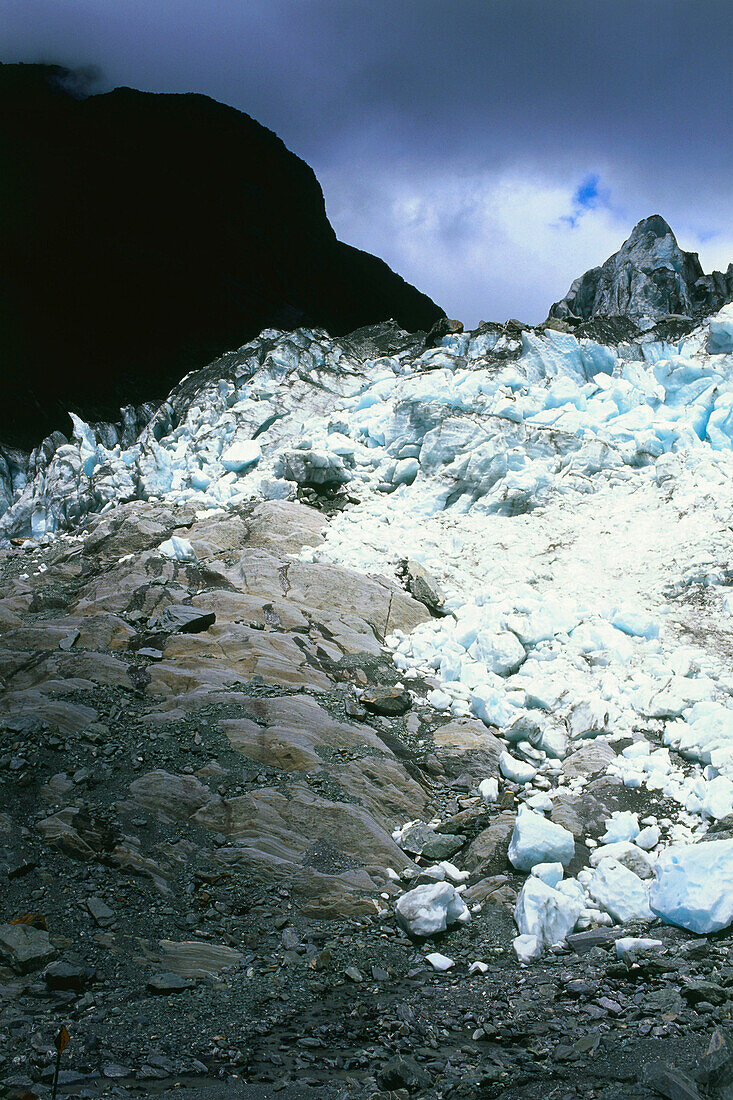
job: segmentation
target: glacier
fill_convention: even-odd
[[[614,750],[604,771],[627,789],[654,791],[678,806],[675,819],[641,822],[631,814],[611,816],[602,843],[636,845],[662,885],[652,887],[634,872],[645,864],[606,856],[552,886],[530,875],[518,904],[519,930],[537,941],[517,948],[527,959],[576,928],[669,912],[675,921],[686,904],[671,895],[669,845],[698,845],[712,821],[733,814],[733,569],[730,519],[733,506],[733,306],[727,306],[675,342],[649,337],[612,346],[561,331],[486,324],[469,333],[449,333],[433,348],[389,325],[333,340],[323,330],[265,331],[255,340],[185,378],[159,407],[127,412],[119,429],[72,419],[72,438],[52,437],[30,455],[0,454],[0,541],[84,538],[84,518],[131,500],[154,500],[215,515],[252,501],[297,499],[322,508],[325,541],[299,557],[400,578],[407,555],[436,579],[445,597],[435,616],[409,633],[386,631],[385,643],[408,688],[420,678],[431,688],[430,703],[447,718],[479,718],[502,739],[501,780],[517,783],[527,811],[554,831],[553,810],[564,790],[583,790],[584,775],[565,781],[561,762],[590,742],[605,742]],[[548,859],[572,860],[572,835],[557,849],[540,845],[517,864],[524,869]],[[177,537],[160,546],[161,555],[195,562],[196,545]]]

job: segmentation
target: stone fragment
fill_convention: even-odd
[[[0,929],[0,961],[21,975],[40,968],[55,954],[55,950],[51,944],[48,932],[26,924],[1,924]]]
[[[82,992],[94,975],[94,971],[85,966],[62,961],[58,961],[50,964],[46,969],[43,976],[49,990],[56,991],[67,991]]]
[[[167,971],[163,971],[155,975],[147,981],[146,988],[151,994],[165,996],[180,993],[192,987],[195,983],[189,979],[183,977],[177,973]]]
[[[641,1072],[641,1079],[644,1084],[668,1100],[702,1100],[701,1096],[693,1079],[679,1070],[673,1065],[663,1062],[654,1062],[644,1066]]]
[[[437,614],[442,613],[445,602],[445,597],[433,575],[420,563],[412,559],[408,559],[405,565],[405,571],[408,590],[413,597],[433,612]]]
[[[115,914],[103,900],[97,897],[87,899],[86,906],[96,925],[100,927],[107,927],[115,922]]]
[[[184,978],[203,979],[214,977],[223,970],[239,966],[243,959],[242,953],[228,946],[198,941],[178,942],[164,940],[160,943],[162,960],[170,971]]]
[[[449,335],[458,334],[462,333],[464,329],[463,323],[458,320],[445,317],[440,317],[434,324],[428,333],[425,339],[425,348],[431,348],[440,345],[442,339]]]
[[[217,614],[186,605],[169,605],[158,619],[150,623],[151,630],[169,633],[188,633],[192,634],[204,632],[215,623]]]
[[[408,1056],[394,1058],[385,1064],[379,1072],[377,1078],[380,1088],[390,1091],[405,1089],[410,1093],[417,1094],[425,1090],[431,1090],[432,1082],[429,1075],[415,1060]]]
[[[490,825],[479,833],[467,848],[463,861],[464,866],[471,871],[477,871],[486,876],[504,870],[507,864],[508,850],[516,819],[516,815],[508,811],[503,811],[492,820]]]
[[[421,855],[429,859],[439,861],[448,859],[463,847],[465,843],[465,837],[461,835],[447,834],[438,834],[429,826],[422,824],[418,824],[407,830],[400,842],[400,846],[411,855]]]
[[[155,770],[130,783],[130,793],[135,803],[145,808],[164,815],[171,820],[187,820],[212,799],[212,792],[194,776],[186,775],[175,775],[162,770]]]
[[[362,705],[373,713],[388,717],[397,717],[406,713],[412,705],[412,701],[408,692],[403,689],[388,687],[372,687],[364,690],[361,696]]]

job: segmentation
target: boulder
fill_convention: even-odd
[[[20,924],[1,924],[0,929],[0,961],[18,973],[23,974],[39,969],[54,955],[55,949],[51,944],[48,932],[30,925]]]
[[[170,633],[180,633],[193,634],[205,631],[216,622],[216,616],[214,612],[204,611],[188,605],[170,605],[159,618],[150,623],[152,630]]]
[[[170,820],[188,820],[214,797],[209,788],[194,776],[186,775],[175,775],[162,770],[155,770],[131,782],[130,793],[135,803],[154,812],[159,813]]]
[[[388,717],[397,717],[403,715],[412,705],[412,700],[408,692],[401,688],[383,687],[371,687],[364,690],[361,696],[361,702],[366,709],[376,714]]]
[[[442,613],[445,602],[445,597],[433,575],[420,563],[409,558],[404,566],[408,590],[413,597],[428,608],[432,612],[436,614]]]
[[[418,824],[407,830],[400,842],[400,846],[411,855],[421,855],[428,859],[439,861],[448,859],[463,847],[466,839],[463,835],[443,834],[438,834],[429,826],[422,824]]]
[[[485,876],[496,874],[506,868],[509,845],[514,828],[516,815],[509,812],[502,812],[493,819],[490,825],[479,833],[467,848],[463,861],[465,868]]]

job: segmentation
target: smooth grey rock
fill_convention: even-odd
[[[409,829],[400,842],[402,849],[412,855],[421,855],[428,859],[437,860],[449,859],[465,844],[465,837],[455,834],[438,834],[429,826],[422,824],[418,824]]]
[[[8,965],[18,973],[24,974],[39,968],[54,955],[55,949],[51,944],[48,932],[28,925],[20,924],[2,924],[0,928],[0,962]]]
[[[462,333],[464,329],[463,323],[457,320],[444,317],[437,320],[428,333],[425,339],[425,349],[438,346],[443,338],[448,335]]]
[[[191,606],[183,605],[170,605],[150,627],[154,630],[174,633],[199,633],[204,631],[214,624],[216,617],[215,612],[207,612]]]
[[[101,898],[93,897],[86,901],[86,906],[95,923],[100,927],[106,927],[115,922],[115,914],[106,904]]]
[[[189,979],[185,978],[178,974],[171,972],[160,972],[147,981],[146,987],[149,992],[155,995],[168,995],[180,993],[192,987],[195,983]]]
[[[445,602],[445,597],[433,575],[420,563],[412,559],[408,559],[405,566],[405,571],[408,590],[413,597],[436,614],[442,613]]]

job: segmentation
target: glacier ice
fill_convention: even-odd
[[[546,833],[564,758],[599,736],[619,753],[606,766],[609,779],[664,796],[697,821],[723,818],[733,811],[733,679],[723,655],[731,650],[729,514],[733,503],[733,309],[730,305],[686,336],[672,341],[649,339],[612,347],[565,332],[494,330],[449,335],[438,347],[423,350],[410,339],[396,338],[384,355],[319,330],[269,331],[211,366],[188,376],[159,407],[125,412],[118,426],[86,424],[74,416],[69,440],[57,433],[28,456],[0,451],[0,538],[49,539],[64,531],[81,531],[86,517],[130,500],[158,500],[180,513],[237,509],[263,499],[303,499],[325,507],[323,543],[302,550],[301,559],[401,577],[408,556],[429,571],[445,596],[441,615],[406,633],[385,640],[407,684],[427,683],[427,701],[440,709],[442,718],[479,719],[506,745],[498,769],[508,784],[517,783]],[[591,872],[597,897],[582,920],[609,919],[595,907],[646,913],[632,867],[642,870],[645,850],[663,860],[676,826],[636,823],[622,813],[611,817],[603,847],[616,852],[618,869],[603,856]],[[158,549],[174,561],[192,561],[182,536],[171,532]],[[481,797],[496,802],[498,778],[487,773]],[[556,859],[535,849],[527,863]]]
[[[572,932],[585,907],[577,894],[557,891],[538,878],[530,876],[524,883],[515,907],[514,918],[521,935],[534,937],[539,945],[550,946],[563,942],[568,934]]]
[[[562,826],[548,820],[542,815],[522,806],[517,816],[508,852],[510,862],[517,870],[530,871],[536,864],[557,863],[565,866],[571,862],[575,853],[575,842],[572,834]]]
[[[656,870],[656,878],[650,889],[649,903],[653,912],[667,923],[677,925],[699,934],[706,934],[728,928],[733,922],[733,840],[711,841],[694,844],[670,846],[661,853]]]
[[[649,922],[654,918],[649,906],[648,890],[643,880],[622,864],[612,858],[601,859],[591,876],[588,888],[589,895],[616,921],[622,923],[632,920],[639,920]]]
[[[428,937],[445,930],[448,926],[457,922],[465,923],[470,920],[470,913],[465,903],[453,885],[445,882],[416,887],[401,896],[396,903],[395,910],[398,921],[405,930],[415,937]]]

